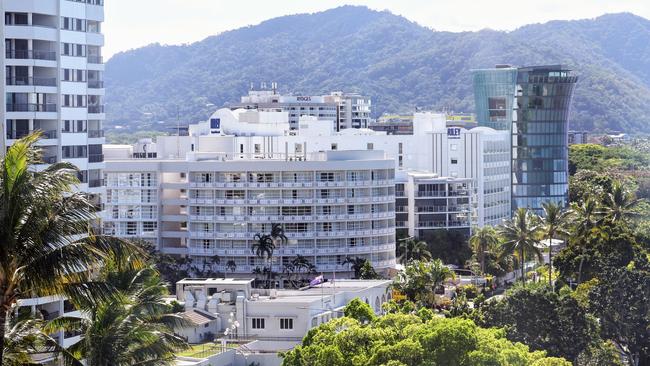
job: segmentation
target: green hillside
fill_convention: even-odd
[[[511,32],[484,31],[455,33],[434,31],[388,12],[377,12],[364,7],[345,6],[319,13],[285,16],[221,34],[190,45],[176,46],[153,45],[115,55],[107,62],[106,73],[108,126],[117,125],[143,129],[176,126],[178,115],[182,124],[203,120],[218,106],[237,101],[248,89],[250,82],[279,82],[281,92],[308,93],[325,93],[336,90],[361,92],[373,98],[373,113],[409,111],[416,107],[472,112],[473,104],[470,70],[505,63],[520,65],[565,63],[572,67],[581,77],[576,89],[571,124],[574,129],[650,132],[650,21],[627,13],[606,15],[592,20],[560,21],[526,26]]]

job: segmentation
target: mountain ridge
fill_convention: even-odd
[[[473,111],[470,69],[491,67],[499,63],[522,65],[563,63],[571,66],[580,76],[572,113],[572,128],[592,130],[633,130],[650,133],[650,102],[650,24],[648,20],[630,13],[608,14],[592,19],[531,24],[509,31],[482,30],[474,32],[435,31],[387,11],[376,11],[363,7],[346,6],[315,13],[284,16],[219,34],[191,44],[171,46],[155,44],[116,54],[106,65],[108,127],[118,124],[144,126],[155,123],[142,115],[175,125],[177,113],[183,116],[183,124],[205,119],[216,106],[238,101],[251,81],[277,81],[282,92],[321,93],[337,90],[360,92],[373,98],[374,115],[384,112],[407,112],[416,107]]]

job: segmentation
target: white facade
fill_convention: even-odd
[[[263,340],[292,340],[298,343],[310,329],[335,318],[343,317],[343,309],[351,300],[358,298],[370,305],[376,314],[380,314],[382,304],[390,300],[390,280],[333,280],[304,290],[260,289],[252,287],[253,279],[184,279],[176,283],[178,301],[185,304],[186,309],[201,309],[220,318],[219,328],[214,332],[220,336],[236,320],[240,326],[231,334],[238,338],[253,338]]]
[[[207,122],[190,126],[190,136],[180,137],[159,137],[157,141],[166,145],[157,148],[165,156],[170,155],[168,145],[200,151],[218,151],[222,149],[231,149],[246,154],[263,153],[269,155],[293,154],[297,155],[330,150],[383,150],[388,158],[394,160],[397,174],[396,183],[408,183],[408,172],[428,173],[435,174],[439,178],[457,179],[470,178],[475,196],[476,212],[472,214],[475,218],[468,226],[495,225],[510,217],[510,178],[509,137],[507,133],[484,127],[467,129],[462,127],[448,127],[448,115],[440,113],[415,113],[413,120],[413,135],[391,135],[366,129],[350,129],[336,133],[331,127],[332,121],[319,120],[315,117],[302,117],[298,134],[294,135],[279,122],[270,134],[267,124],[240,122],[237,117],[238,111],[223,109],[216,112],[211,118],[219,119],[224,127],[222,131],[208,129]],[[286,121],[278,114],[278,121]],[[181,148],[181,156],[188,151]],[[410,225],[412,231],[417,229]]]
[[[122,149],[107,149],[106,185],[107,189],[103,221],[105,234],[129,238],[144,238],[156,243],[161,251],[171,254],[188,255],[199,260],[218,255],[222,261],[212,269],[226,272],[225,264],[232,259],[236,264],[235,273],[250,273],[265,266],[266,262],[251,252],[255,234],[270,232],[272,223],[282,223],[289,241],[275,250],[273,271],[281,271],[283,265],[298,254],[307,257],[319,272],[341,272],[341,276],[349,275],[350,267],[343,264],[347,256],[367,258],[378,271],[395,266],[395,202],[394,163],[380,151],[341,151],[281,156],[271,156],[264,153],[243,154],[230,142],[231,150],[188,152],[185,159],[112,159],[113,154],[120,156]]]
[[[101,32],[101,26],[104,19],[103,0],[3,0],[0,5],[6,19],[0,30],[4,41],[3,64],[4,82],[0,84],[5,100],[1,111],[4,116],[3,132],[0,139],[3,151],[21,137],[35,130],[42,130],[45,136],[39,144],[43,147],[44,163],[39,169],[57,161],[65,160],[74,164],[81,170],[80,177],[82,183],[78,189],[97,195],[102,194],[103,163],[102,146],[105,142],[102,126],[105,118],[103,103],[104,94],[103,77],[104,67],[101,55],[104,38]]]
[[[472,227],[497,224],[510,216],[508,135],[485,127],[470,129],[446,126],[446,114],[417,113],[414,118],[414,135],[388,135],[365,129],[352,129],[333,133],[331,121],[322,121],[314,117],[302,117],[298,135],[291,135],[285,112],[220,109],[206,122],[190,126],[188,136],[165,136],[130,146],[107,146],[107,195],[104,227],[107,233],[130,238],[147,238],[166,252],[202,259],[217,255],[221,256],[220,272],[229,259],[235,261],[238,273],[249,273],[265,264],[250,251],[254,234],[269,231],[272,223],[283,223],[291,239],[290,244],[278,251],[273,269],[277,271],[295,254],[305,255],[322,271],[350,271],[342,263],[348,255],[369,258],[376,268],[389,268],[394,262],[394,230],[401,229],[416,237],[432,230],[460,230],[469,234]]]
[[[334,121],[332,128],[336,131],[352,128],[367,128],[371,120],[371,99],[354,93],[333,92],[328,95],[312,96],[278,95],[274,87],[272,90],[250,90],[248,95],[241,98],[241,103],[233,106],[232,109],[256,109],[267,111],[287,112],[291,131],[299,130],[299,121],[301,117],[306,116],[315,117],[319,120]]]

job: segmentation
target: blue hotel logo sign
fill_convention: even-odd
[[[213,130],[219,130],[220,128],[220,118],[213,118],[211,119],[210,120],[210,128]]]
[[[447,134],[449,139],[460,139],[461,132],[461,128],[455,127],[451,128],[448,128],[447,130]]]

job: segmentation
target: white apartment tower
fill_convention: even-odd
[[[16,140],[36,130],[43,131],[43,137],[39,144],[43,150],[43,164],[37,165],[36,169],[44,169],[50,164],[60,161],[67,161],[77,166],[81,183],[78,189],[89,194],[93,202],[100,204],[103,191],[103,145],[105,141],[102,127],[105,117],[103,103],[104,94],[103,76],[104,68],[101,50],[104,43],[101,27],[104,17],[103,0],[1,0],[0,9],[4,15],[4,23],[0,29],[3,40],[3,80],[0,84],[6,102],[0,105],[0,113],[4,123],[0,123],[0,154],[4,153]],[[69,302],[59,296],[19,299],[19,306],[28,307],[50,321],[60,315],[73,316],[80,315]],[[80,340],[79,334],[70,332],[59,332],[53,335],[64,348]],[[50,356],[44,356],[33,360],[38,363],[57,366],[58,360]]]
[[[105,142],[102,125],[105,118],[103,102],[104,97],[102,47],[105,41],[100,29],[104,18],[103,0],[1,0],[0,8],[4,14],[4,25],[0,28],[4,39],[3,78],[4,82],[0,83],[5,100],[1,107],[3,118],[0,151],[4,151],[19,138],[37,130],[43,131],[43,139],[40,143],[43,149],[44,164],[39,169],[58,161],[69,161],[80,169],[81,190],[97,197],[102,194],[103,162],[102,146]]]

